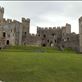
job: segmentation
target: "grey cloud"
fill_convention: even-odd
[[[29,18],[28,17],[31,19],[31,24],[35,26],[37,23],[42,23],[40,22],[44,23],[43,22],[47,23],[50,21],[48,20],[44,20],[44,15],[50,14],[53,14],[54,18],[55,18],[56,15],[68,17],[66,18],[70,18],[70,20],[75,20],[79,18],[82,14],[82,2],[78,1],[80,2],[76,2],[66,1],[67,2],[61,1],[56,2],[58,1],[53,2],[55,1],[52,2],[48,1],[50,2],[46,1],[44,2],[40,1],[42,2],[38,1],[40,2],[35,1],[37,2],[33,1],[30,2],[24,1],[25,2],[21,1],[10,1],[8,2],[6,1],[2,2],[4,1],[0,2],[0,5],[4,7],[5,9],[4,17],[9,18],[18,19],[16,20],[21,20],[21,17]],[[40,16],[42,17],[40,20]],[[50,16],[52,15],[48,15]]]

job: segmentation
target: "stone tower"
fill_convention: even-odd
[[[22,19],[23,31],[24,34],[27,35],[29,34],[30,23],[30,19],[28,17],[27,19],[23,18]]]
[[[2,7],[0,7],[0,21],[3,20],[4,10],[4,8]]]
[[[66,24],[66,33],[70,34],[71,32],[71,25],[67,23]]]
[[[22,43],[25,44],[26,44],[26,38],[28,37],[29,33],[30,24],[30,20],[31,19],[27,18],[28,19],[22,18]]]
[[[82,17],[80,17],[79,20],[79,50],[82,54]]]

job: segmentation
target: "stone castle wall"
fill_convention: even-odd
[[[54,46],[52,47],[57,47],[61,49],[66,48],[71,48],[75,50],[78,50],[79,48],[79,35],[75,34],[76,33],[71,33],[71,25],[69,24],[64,25],[66,26],[58,27],[57,28],[55,27],[50,28],[46,27],[48,28],[37,27],[37,34],[41,39],[41,45],[44,46],[52,46],[50,47]]]
[[[58,48],[62,49],[67,48],[71,48],[78,51],[82,52],[82,16],[79,20],[79,32],[80,34],[71,33],[71,25],[67,23],[66,24],[65,26],[59,27],[37,27],[37,33],[36,35],[32,34],[29,33],[30,25],[30,20],[29,18],[25,19],[27,18],[23,18],[22,17],[21,22],[17,21],[18,20],[7,19],[7,21],[4,17],[3,19],[4,13],[4,8],[2,7],[0,7],[0,48],[6,46],[13,45],[11,46],[18,45],[28,45],[43,46]]]

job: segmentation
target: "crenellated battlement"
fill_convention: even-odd
[[[23,17],[22,18],[22,22],[28,22],[29,24],[30,20],[28,17],[27,19]]]
[[[67,23],[66,24],[65,26],[61,26],[60,28],[60,26],[54,27],[41,27],[37,26],[37,34],[41,36],[44,34],[48,34],[47,35],[51,34],[52,35],[59,34],[63,35],[64,34],[70,34],[71,32],[71,25]]]
[[[37,26],[37,34],[31,34],[29,33],[30,27],[30,20],[31,19],[27,18],[22,17],[21,19],[21,22],[17,21],[18,20],[7,19],[3,18],[4,12],[4,8],[2,7],[0,7],[0,39],[1,41],[1,37],[5,39],[4,45],[16,45],[14,44],[19,45],[28,45],[26,44],[36,45],[45,46],[59,48],[62,50],[64,48],[68,48],[77,49],[77,51],[79,47],[78,46],[79,43],[80,47],[80,52],[82,52],[82,17],[79,18],[79,30],[80,28],[79,32],[80,31],[79,37],[77,34],[73,33],[71,33],[71,25],[67,23],[66,24],[65,26],[49,27],[41,27]],[[3,41],[2,42],[3,44]]]
[[[54,27],[41,27],[37,26],[37,30],[56,30],[58,28]]]
[[[67,23],[66,24],[65,26],[61,26],[60,28],[60,26],[54,27],[41,27],[37,26],[37,30],[59,30],[66,29],[66,27],[69,28],[67,27],[71,27],[71,25]]]
[[[71,28],[71,25],[67,23],[66,22],[66,26],[70,26]]]
[[[5,22],[10,23],[12,22],[12,19],[6,19],[8,20]]]

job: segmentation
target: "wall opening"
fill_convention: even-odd
[[[26,36],[26,31],[25,34]]]
[[[9,40],[7,40],[6,43],[6,45],[9,45]]]
[[[57,42],[55,39],[55,44]]]
[[[2,49],[0,46],[0,51]]]
[[[3,37],[6,37],[6,33],[4,31],[3,33]]]
[[[44,33],[43,37],[46,38],[46,35]]]
[[[46,47],[46,44],[42,44],[43,47]]]
[[[38,36],[40,36],[39,34]]]
[[[46,41],[49,42],[49,40]]]
[[[56,35],[54,34],[53,32],[52,36]]]
[[[69,41],[69,37],[67,37],[67,41]]]

